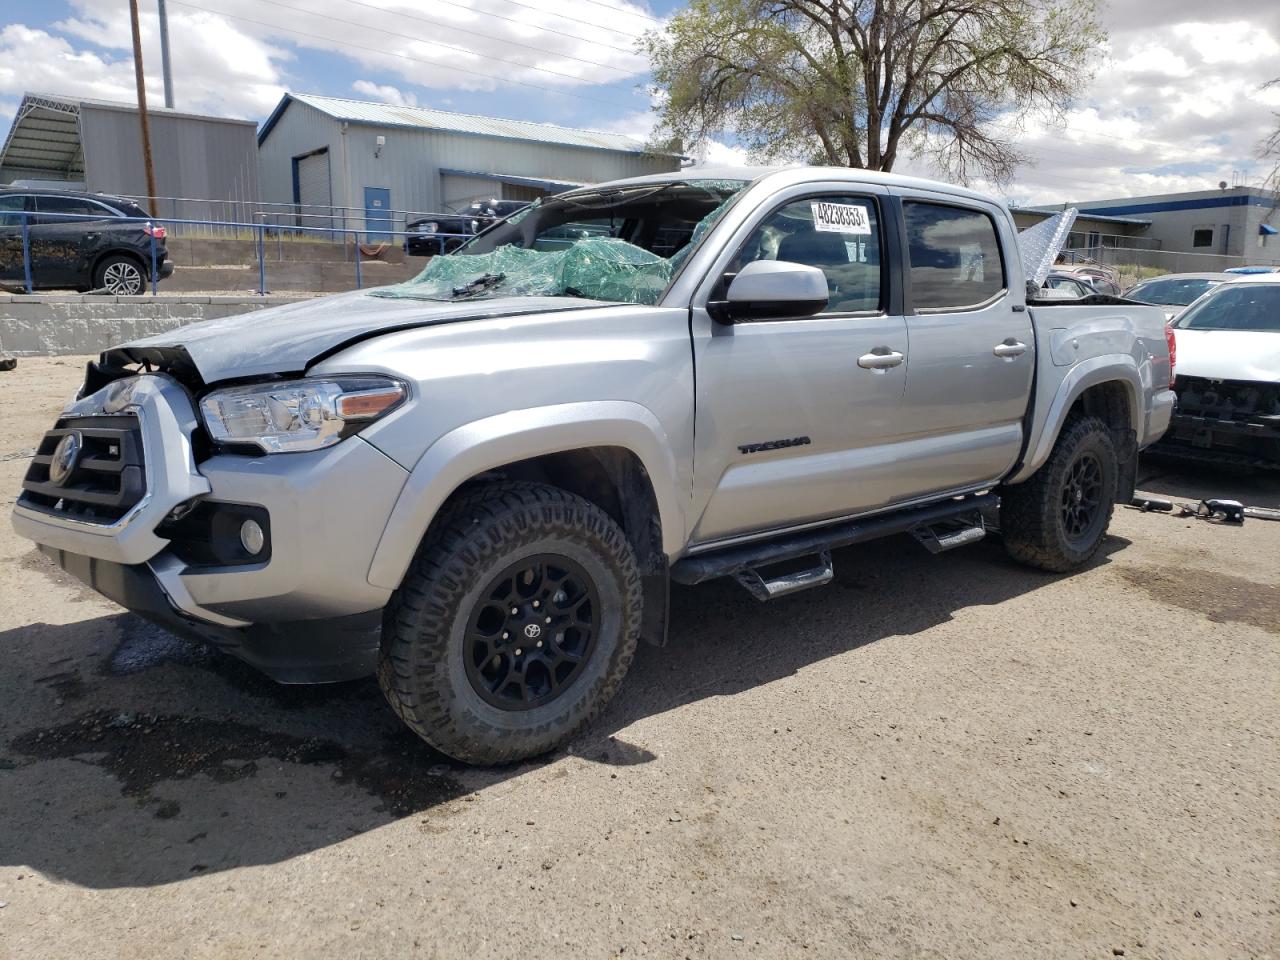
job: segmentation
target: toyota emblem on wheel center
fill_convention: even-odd
[[[82,447],[82,441],[79,433],[73,432],[65,435],[56,446],[50,460],[49,469],[49,480],[56,485],[61,486],[67,482],[74,471],[77,464]]]
[[[528,639],[536,639],[542,634],[542,629],[537,623],[530,623],[525,626],[523,632]]]

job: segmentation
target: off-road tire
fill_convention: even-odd
[[[95,266],[93,275],[94,289],[110,289],[109,285],[114,283],[117,287],[110,292],[119,295],[141,295],[146,289],[148,272],[135,257],[123,254],[112,254],[105,257]],[[127,284],[130,289],[122,289],[120,284]]]
[[[1000,529],[1007,552],[1015,559],[1030,566],[1053,572],[1068,572],[1088,562],[1099,550],[1112,517],[1119,468],[1117,452],[1109,430],[1099,418],[1087,416],[1073,417],[1064,427],[1047,461],[1025,482],[1001,490]],[[1082,458],[1090,458],[1100,467],[1101,475],[1096,516],[1079,536],[1070,536],[1064,516],[1064,502],[1073,468],[1082,463]]]
[[[642,605],[641,580],[634,551],[618,524],[598,506],[559,488],[532,483],[501,482],[479,487],[452,500],[434,522],[384,615],[378,670],[379,683],[396,714],[429,745],[454,759],[478,765],[504,764],[543,754],[565,743],[598,715],[617,689],[629,668],[640,633]],[[592,579],[600,601],[600,626],[580,674],[554,700],[528,709],[505,710],[486,701],[467,676],[468,624],[487,584],[517,560],[540,555],[566,556]]]

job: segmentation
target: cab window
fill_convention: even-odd
[[[980,211],[920,201],[905,201],[903,211],[909,249],[909,269],[912,304],[918,310],[936,311],[957,310],[976,307],[992,299],[1005,288],[1005,279],[995,225],[991,217]]]
[[[875,202],[869,198],[839,195],[807,198],[789,203],[774,212],[755,230],[742,249],[737,262],[737,270],[749,262],[761,260],[789,261],[822,269],[827,279],[829,302],[823,314],[866,312],[881,310],[882,296],[881,246],[880,225]]]

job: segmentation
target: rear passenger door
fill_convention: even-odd
[[[1021,449],[1023,417],[1029,400],[1034,366],[1033,331],[1023,292],[1010,289],[1018,283],[1016,239],[1001,208],[975,201],[970,204],[922,192],[903,191],[904,245],[907,253],[905,296],[910,357],[901,423],[904,434],[928,440],[928,455],[909,464],[920,475],[904,477],[905,484],[916,491],[934,493],[995,481],[1012,467]]]

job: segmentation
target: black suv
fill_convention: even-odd
[[[157,278],[167,278],[173,271],[173,262],[167,259],[164,227],[146,222],[150,215],[132,200],[108,195],[47,189],[0,188],[0,285],[20,289],[25,283],[22,249],[21,212],[28,214],[28,236],[32,286],[39,289],[105,290],[114,294],[142,294],[150,282],[152,237],[156,240],[155,257]],[[65,219],[71,214],[97,219]]]
[[[473,236],[499,220],[503,219],[528,206],[528,201],[506,200],[493,200],[473,202],[455,214],[443,214],[426,217],[407,223],[404,247],[406,254],[414,256],[429,256],[453,251]]]

